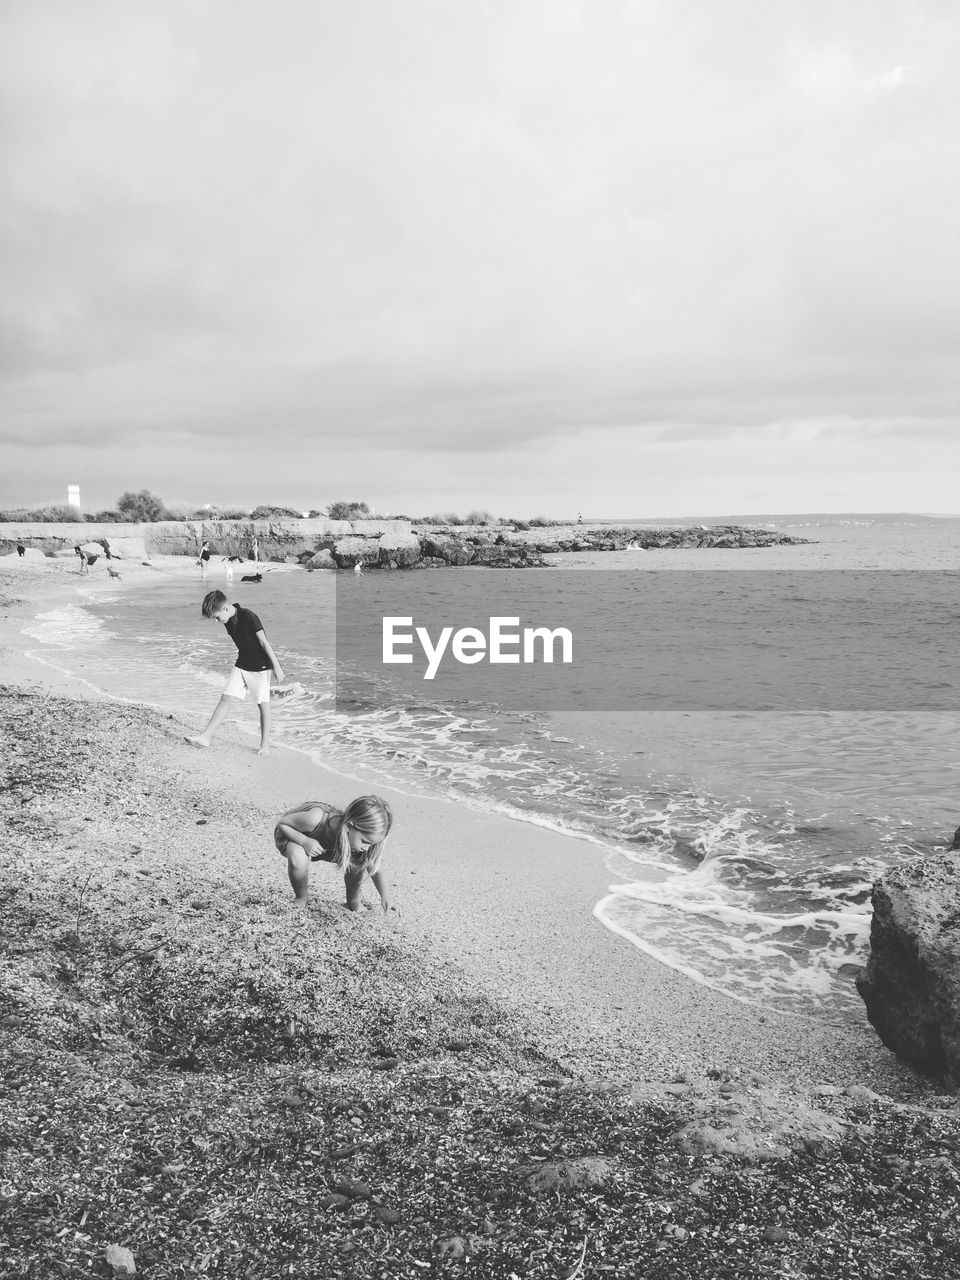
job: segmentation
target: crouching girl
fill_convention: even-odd
[[[369,874],[378,892],[384,913],[392,908],[385,880],[379,870],[384,842],[391,828],[393,819],[389,805],[378,796],[364,796],[354,800],[343,812],[326,802],[308,801],[284,814],[275,827],[274,838],[278,850],[287,859],[288,875],[298,905],[307,902],[309,865],[312,860],[334,863],[344,875],[347,907],[355,912],[361,905],[361,886],[365,874]]]

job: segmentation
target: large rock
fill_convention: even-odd
[[[377,541],[358,536],[350,536],[339,539],[332,548],[332,556],[339,568],[349,568],[354,566],[358,563],[365,565],[377,565],[379,561],[379,546]]]
[[[470,563],[473,558],[474,552],[473,547],[458,539],[448,535],[427,533],[422,536],[421,541],[423,554],[437,559],[451,565],[460,566]]]
[[[326,548],[320,548],[311,556],[303,561],[303,565],[308,571],[312,571],[320,569],[325,570],[335,570],[337,565],[330,551]]]
[[[391,568],[408,568],[418,563],[421,558],[421,545],[418,537],[409,532],[392,532],[383,534],[378,541],[379,562],[382,567]]]
[[[870,958],[856,984],[869,1018],[883,1042],[901,1058],[922,1072],[944,1078],[952,1085],[960,1085],[960,857],[948,852],[934,857],[917,858],[891,871],[874,884]]]
[[[129,559],[143,561],[147,555],[145,544],[142,536],[117,536],[109,535],[106,539],[110,557],[120,559]]]

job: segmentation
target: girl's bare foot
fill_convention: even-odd
[[[190,744],[202,748],[207,748],[211,745],[210,740],[206,739],[201,735],[195,736],[186,736],[185,741]]]
[[[257,751],[257,756],[267,756],[271,753],[269,747],[260,747]]]

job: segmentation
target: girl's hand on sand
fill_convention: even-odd
[[[388,914],[392,911],[399,917],[400,913],[398,908],[393,904],[389,898],[383,897],[385,898],[381,898],[381,907],[384,914]]]

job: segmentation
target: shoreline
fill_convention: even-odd
[[[861,1029],[745,1006],[657,962],[597,922],[592,911],[609,889],[609,877],[598,845],[494,813],[467,809],[452,801],[379,788],[395,808],[396,823],[384,866],[403,916],[391,929],[413,948],[425,947],[462,968],[495,996],[526,1012],[566,1059],[630,1077],[667,1078],[679,1072],[702,1072],[735,1059],[739,1066],[790,1083],[865,1084],[891,1095],[910,1097],[929,1089],[883,1047],[865,1019]],[[267,759],[257,759],[237,729],[228,727],[208,753],[171,741],[168,765],[173,782],[197,777],[262,830],[259,853],[248,858],[246,869],[283,899],[289,893],[281,861],[274,865],[269,834],[277,813],[311,795],[345,801],[364,788],[294,749],[278,745]],[[0,594],[8,596],[19,587],[25,603],[4,615],[0,630],[7,684],[83,699],[99,699],[93,688],[29,659],[16,620],[62,593],[69,596],[89,579],[57,572],[58,561],[49,561],[37,572],[6,557],[0,563]],[[185,565],[137,570],[104,588],[126,591]],[[337,892],[329,877],[313,876],[310,892],[326,901]]]
[[[307,909],[296,908],[271,833],[278,812],[310,796],[344,804],[362,789],[282,745],[264,759],[234,727],[206,753],[185,744],[183,719],[136,702],[111,698],[26,658],[20,626],[39,606],[24,599],[0,620],[6,682],[0,688],[5,734],[0,802],[7,838],[0,873],[0,1272],[6,1276],[138,1274],[169,1280],[200,1274],[273,1280],[397,1280],[462,1272],[498,1280],[613,1275],[665,1280],[893,1275],[938,1280],[960,1262],[958,1177],[946,1153],[960,1149],[960,1101],[899,1064],[872,1033],[742,1006],[654,962],[597,923],[589,912],[605,879],[597,847],[516,820],[381,788],[396,810],[383,868],[403,916],[344,909],[342,879],[318,865]],[[75,596],[49,577],[35,582],[43,605]]]

